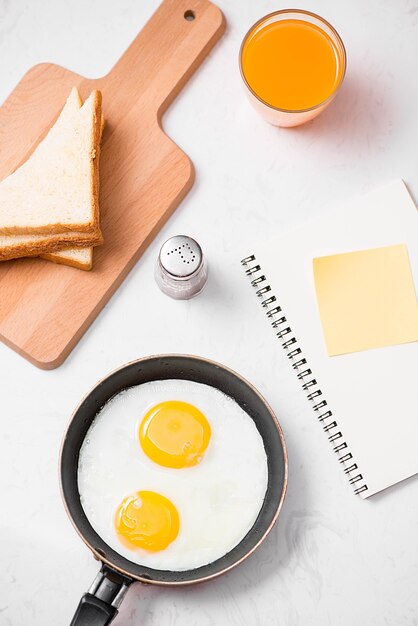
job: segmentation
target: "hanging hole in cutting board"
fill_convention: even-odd
[[[184,16],[185,20],[189,21],[193,21],[195,18],[196,17],[194,11],[190,10],[187,10],[184,14]]]

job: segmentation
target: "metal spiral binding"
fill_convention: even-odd
[[[361,473],[350,452],[341,432],[325,399],[321,398],[322,392],[305,358],[296,338],[293,334],[291,327],[278,303],[275,295],[271,293],[271,287],[267,282],[266,276],[262,272],[261,267],[257,262],[254,254],[242,259],[241,263],[246,269],[246,275],[251,278],[251,284],[256,290],[256,294],[261,300],[261,304],[266,310],[266,314],[281,344],[283,349],[287,351],[287,356],[301,383],[302,388],[306,393],[308,399],[332,446],[333,450],[338,456],[338,460],[343,466],[344,472],[349,478],[349,483],[353,486],[355,494],[360,494],[368,489]]]

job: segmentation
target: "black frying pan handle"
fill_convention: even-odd
[[[120,574],[116,571],[105,565],[103,565],[99,573],[95,579],[88,592],[83,595],[72,620],[70,626],[106,626],[112,622],[117,613],[121,602],[132,580]]]

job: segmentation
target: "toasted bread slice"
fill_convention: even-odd
[[[27,256],[37,256],[42,253],[59,254],[59,251],[63,249],[67,250],[70,245],[77,248],[100,245],[103,241],[100,229],[92,233],[69,231],[62,234],[7,235],[0,235],[0,261],[15,258]],[[71,116],[80,109],[82,102],[78,90],[74,87],[71,92],[61,115],[62,118]],[[100,117],[100,131],[98,143],[94,147],[97,153],[97,158],[95,158],[93,163],[94,171],[94,176],[98,179],[100,141],[101,134],[104,124],[103,116]],[[95,182],[98,192],[98,180]],[[91,257],[91,252],[87,256]]]
[[[61,234],[40,236],[42,235],[28,235],[0,236],[0,261],[4,261],[23,257],[38,256],[45,253],[54,253],[64,249],[68,251],[68,247],[83,248],[99,245],[103,242],[101,234],[93,236],[74,232],[68,236]]]
[[[74,88],[55,124],[25,163],[0,183],[0,235],[21,234],[82,232],[96,235],[99,231],[98,195],[98,177],[94,167],[101,124],[101,94],[95,89],[81,107],[73,105],[80,100],[77,90]]]

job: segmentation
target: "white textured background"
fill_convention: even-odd
[[[237,369],[259,387],[275,409],[285,431],[290,457],[289,491],[279,522],[266,544],[239,569],[207,585],[178,591],[133,585],[115,624],[132,626],[213,625],[250,626],[413,626],[418,624],[418,480],[414,478],[365,503],[352,495],[326,441],[271,334],[236,261],[251,250],[251,243],[324,210],[334,203],[396,177],[403,177],[417,198],[418,194],[418,5],[416,0],[300,0],[298,6],[318,12],[337,26],[348,49],[348,75],[339,97],[326,113],[308,126],[293,130],[277,130],[260,120],[244,99],[237,69],[237,55],[241,37],[258,17],[284,5],[270,0],[219,0],[228,21],[227,33],[172,106],[165,119],[166,130],[193,159],[198,176],[194,188],[61,369],[49,372],[38,370],[0,344],[0,516],[0,626],[55,626],[68,624],[81,594],[88,588],[98,566],[71,527],[60,501],[57,472],[58,451],[63,430],[78,399],[100,378],[116,366],[140,356],[161,352],[188,352],[210,357]],[[157,6],[157,0],[34,1],[0,0],[0,100],[4,99],[30,65],[43,61],[56,62],[87,76],[99,76],[107,72]],[[173,302],[159,293],[153,281],[153,266],[159,244],[167,237],[181,231],[197,236],[207,255],[212,273],[205,293],[192,302]]]

